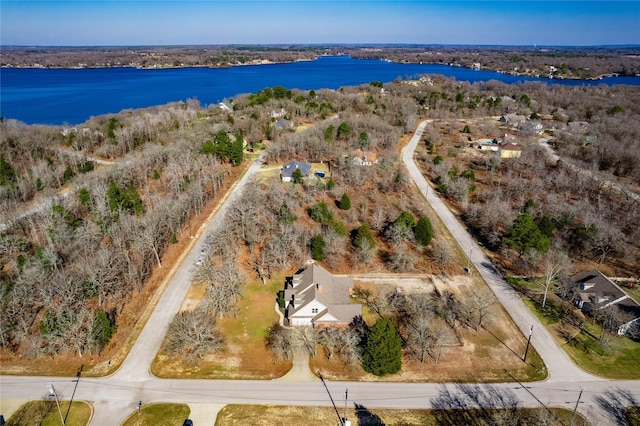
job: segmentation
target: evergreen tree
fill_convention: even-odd
[[[324,136],[325,141],[329,142],[333,142],[333,133],[335,129],[336,128],[332,125],[330,125],[325,129]]]
[[[358,248],[368,247],[375,247],[375,240],[368,225],[369,224],[364,223],[355,231],[355,235],[353,239],[353,245]]]
[[[401,212],[399,216],[394,223],[396,225],[401,226],[408,230],[413,228],[413,227],[415,223],[415,218],[411,213],[404,211],[402,212]]]
[[[234,142],[231,143],[230,156],[230,161],[232,165],[237,166],[241,164],[243,160],[244,139],[242,133],[236,133]]]
[[[12,166],[5,160],[4,156],[0,155],[0,186],[6,186],[10,184],[15,182],[17,177],[15,172]]]
[[[549,249],[550,243],[550,239],[542,233],[533,219],[529,214],[524,213],[519,215],[515,220],[508,232],[502,239],[502,243],[506,246],[516,249],[521,257],[528,249],[535,249],[540,253],[544,253]]]
[[[292,174],[292,182],[295,184],[302,184],[304,180],[304,177],[300,168],[296,168]]]
[[[314,260],[322,261],[325,257],[325,251],[326,244],[321,234],[317,234],[311,241],[311,255]]]
[[[428,217],[422,216],[424,217],[420,217],[414,229],[414,233],[415,239],[417,243],[423,246],[429,245],[432,239],[433,235],[433,231],[432,224]]]
[[[350,125],[346,122],[342,122],[338,127],[337,136],[338,139],[347,139],[351,133],[351,129]]]
[[[277,215],[278,216],[278,220],[284,223],[289,224],[293,223],[296,219],[295,215],[293,213],[289,207],[286,203],[283,203],[280,208]]]
[[[362,365],[364,370],[375,375],[380,376],[397,373],[402,368],[401,347],[401,340],[394,325],[389,319],[382,317],[371,328],[367,333],[365,337],[365,343],[362,358]]]
[[[327,223],[332,219],[332,215],[328,209],[327,203],[323,202],[319,202],[313,206],[310,210],[310,217],[315,221],[321,223]]]
[[[349,210],[351,207],[351,202],[350,198],[347,193],[344,193],[341,198],[341,199],[338,204],[338,207],[342,210]]]

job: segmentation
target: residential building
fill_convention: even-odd
[[[302,174],[305,178],[309,176],[311,171],[311,164],[305,162],[293,161],[283,165],[280,175],[282,182],[291,182],[293,179],[293,174],[296,169],[300,169]]]
[[[628,329],[634,321],[640,321],[640,305],[626,293],[616,284],[599,271],[595,270],[582,271],[571,278],[576,288],[576,296],[573,303],[586,314],[592,316],[596,316],[597,311],[610,308],[613,312],[617,321],[618,330],[618,334],[625,334]]]
[[[279,305],[284,317],[284,324],[288,326],[324,326],[347,325],[352,322],[355,317],[362,315],[362,305],[351,303],[351,293],[353,286],[353,279],[346,277],[336,277],[316,263],[310,263],[305,268],[286,280],[284,290],[279,293]]]

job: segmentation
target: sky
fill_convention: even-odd
[[[204,45],[209,44],[274,44],[373,43],[507,45],[603,45],[640,44],[640,1],[533,1],[503,0],[443,1],[399,0],[357,1],[302,0],[280,1],[209,0],[190,1],[134,0],[61,1],[40,0],[0,0],[0,45],[45,46]]]

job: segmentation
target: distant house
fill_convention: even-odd
[[[595,316],[598,310],[606,309],[608,308],[612,309],[618,324],[618,334],[625,334],[634,321],[640,321],[640,305],[630,297],[617,285],[598,270],[591,270],[581,272],[571,277],[573,283],[576,289],[576,295],[573,303],[586,314],[591,316]]]
[[[486,151],[492,151],[496,152],[499,150],[499,146],[496,140],[492,139],[482,138],[477,139],[473,139],[471,143],[472,148],[481,150]]]
[[[271,118],[278,119],[284,117],[287,113],[287,111],[283,108],[279,109],[281,110],[273,110],[268,113],[268,116]]]
[[[526,117],[521,115],[515,114],[506,114],[502,116],[501,116],[499,120],[502,123],[507,126],[516,127],[516,128],[522,124],[526,122]]]
[[[378,163],[377,154],[373,152],[363,151],[359,149],[353,152],[353,157],[352,161],[355,165],[364,166],[370,166]]]
[[[219,102],[218,104],[218,108],[226,112],[232,112],[232,109],[227,103],[223,102]]]
[[[499,145],[499,152],[501,158],[519,158],[521,155],[522,149],[520,144],[509,142]]]
[[[358,304],[352,304],[350,295],[353,285],[352,279],[345,277],[336,277],[316,263],[311,263],[305,269],[286,279],[284,289],[279,294],[279,305],[284,317],[284,323],[288,326],[322,326],[345,325],[351,323],[354,318],[362,315],[362,306]]]
[[[274,124],[274,128],[280,130],[286,130],[293,129],[294,127],[294,122],[290,120],[284,119],[278,119]]]
[[[542,124],[538,122],[531,121],[523,123],[519,127],[519,129],[523,132],[529,134],[541,135],[544,131],[544,128]]]
[[[296,169],[300,169],[301,173],[302,173],[303,177],[309,177],[311,170],[311,164],[305,162],[293,161],[283,165],[280,175],[283,182],[291,182],[293,179],[293,174]]]

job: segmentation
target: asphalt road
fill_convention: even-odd
[[[615,414],[620,407],[614,399],[623,394],[640,395],[640,381],[611,381],[592,376],[576,367],[510,287],[502,279],[479,247],[429,186],[413,161],[413,154],[427,121],[421,123],[403,154],[403,160],[416,184],[466,253],[470,254],[473,270],[484,278],[526,337],[533,324],[532,343],[547,364],[549,379],[540,382],[521,384],[516,382],[488,385],[471,385],[407,383],[327,382],[328,387],[338,406],[344,406],[344,389],[349,388],[349,404],[357,403],[369,408],[429,408],[438,403],[455,407],[457,396],[470,393],[476,396],[476,405],[493,406],[514,397],[520,407],[558,406],[573,409],[576,405],[580,391],[584,389],[577,409],[597,425],[618,424]],[[191,380],[170,380],[151,377],[149,367],[160,346],[170,321],[177,312],[190,284],[190,273],[204,240],[200,238],[176,270],[157,306],[121,368],[112,376],[98,379],[81,378],[74,398],[93,402],[94,411],[90,425],[118,425],[137,409],[140,400],[144,405],[155,402],[180,402],[212,406],[210,425],[214,425],[216,408],[223,404],[330,405],[330,400],[321,382],[317,380],[303,381],[275,380],[263,381]],[[70,398],[76,378],[0,376],[0,399],[37,399],[47,395],[47,385],[52,382],[63,400]],[[246,182],[260,167],[262,161],[257,159],[208,223],[207,229],[217,226],[231,203],[240,196]]]

